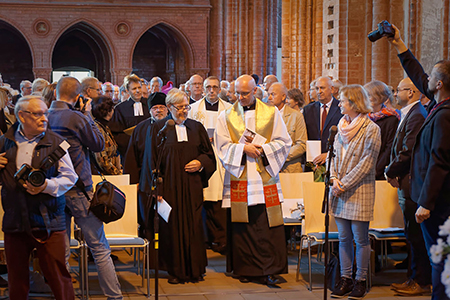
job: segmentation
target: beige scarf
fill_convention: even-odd
[[[360,114],[356,117],[352,121],[348,115],[344,115],[340,120],[338,124],[338,130],[344,143],[349,144],[352,139],[358,132],[361,127],[364,123],[367,118],[367,114]]]

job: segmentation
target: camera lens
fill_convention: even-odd
[[[382,35],[378,29],[373,31],[368,34],[368,39],[372,42],[374,42],[378,40],[382,37]]]
[[[33,186],[38,187],[42,186],[45,182],[46,177],[43,171],[39,170],[35,170],[30,173],[28,177],[28,180]]]

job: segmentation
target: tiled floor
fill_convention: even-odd
[[[159,281],[159,299],[180,300],[235,300],[300,299],[306,300],[323,299],[323,266],[313,259],[313,292],[308,291],[306,281],[302,278],[298,283],[295,279],[295,272],[297,260],[297,254],[290,251],[289,260],[289,273],[281,276],[282,280],[278,287],[270,287],[255,283],[242,283],[225,273],[225,257],[208,250],[209,263],[204,282],[174,285],[168,284],[165,273]],[[119,259],[116,263],[116,268],[120,281],[125,299],[146,299],[146,284],[142,287],[142,278],[135,274],[136,270],[133,266],[133,257],[128,255],[125,251],[114,251],[114,254],[118,255]],[[430,299],[430,296],[412,297],[407,298],[396,296],[394,292],[390,290],[389,285],[393,282],[401,282],[405,280],[405,270],[399,271],[392,267],[393,261],[389,260],[391,266],[373,277],[374,286],[364,299]],[[90,297],[94,299],[105,299],[99,287],[94,264],[90,262],[89,271]],[[307,259],[303,256],[301,277],[307,279]],[[32,294],[31,299],[50,299],[51,295],[39,294]],[[149,299],[154,299],[154,279],[152,278],[150,284],[152,295]],[[76,292],[80,294],[78,281],[75,285]],[[77,265],[75,260],[72,265]],[[330,294],[328,291],[328,299]]]

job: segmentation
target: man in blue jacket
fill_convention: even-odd
[[[74,299],[74,292],[70,275],[65,266],[65,206],[64,193],[72,187],[78,179],[67,151],[68,145],[61,136],[47,129],[47,106],[39,96],[26,96],[19,100],[15,107],[15,114],[19,122],[12,126],[0,139],[0,178],[2,186],[1,199],[4,212],[2,229],[5,234],[5,248],[8,271],[9,297],[13,299],[28,299],[29,287],[29,258],[33,249],[37,249],[36,254],[39,259],[42,271],[56,299]],[[41,183],[31,180],[35,185],[31,184],[25,174],[22,182],[15,178],[15,174],[25,163],[35,169],[41,168],[45,175],[45,179]],[[48,156],[55,154],[55,150],[60,152],[60,158],[56,163],[45,168],[40,167]]]
[[[67,234],[66,261],[69,256],[68,239],[70,232],[70,219],[73,215],[76,224],[80,227],[95,261],[99,276],[100,286],[107,299],[123,299],[113,262],[110,256],[111,251],[104,232],[103,223],[93,214],[89,212],[90,203],[82,190],[82,184],[90,199],[92,199],[92,180],[89,156],[89,151],[98,152],[102,151],[104,146],[104,140],[90,113],[91,107],[91,100],[80,99],[81,85],[77,79],[72,77],[62,77],[56,87],[56,96],[57,100],[52,102],[49,112],[49,124],[53,130],[66,138],[70,145],[69,154],[80,182],[65,194],[68,211],[66,215]],[[79,111],[74,107],[79,100]]]

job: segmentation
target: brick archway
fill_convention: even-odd
[[[111,81],[111,66],[112,58],[110,46],[103,34],[96,28],[83,20],[72,25],[63,32],[58,38],[53,48],[52,55],[52,66],[53,70],[65,68],[72,69],[80,68],[94,71],[94,76],[101,81]]]
[[[18,89],[21,81],[26,79],[31,81],[34,79],[33,70],[33,63],[32,52],[27,41],[21,32],[14,26],[8,22],[0,19],[0,40],[2,41],[0,44],[0,57],[2,58],[0,61],[0,73],[2,74],[4,81],[10,84],[13,88]]]
[[[148,28],[140,35],[132,49],[132,62],[133,72],[145,78],[149,79],[154,76],[158,76],[162,78],[164,82],[170,80],[177,85],[184,82],[188,79],[192,71],[193,59],[194,56],[192,46],[184,33],[173,25],[166,22],[161,22]]]

